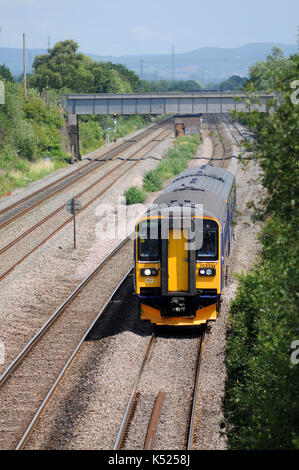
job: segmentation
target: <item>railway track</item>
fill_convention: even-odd
[[[220,155],[222,159],[221,163],[220,161],[220,166],[223,166],[228,152],[227,151],[227,146],[226,146],[224,137],[221,133],[219,122],[220,121],[217,115],[213,114],[212,116],[216,130],[217,130],[217,138],[220,144],[221,144],[221,148]]]
[[[238,146],[241,148],[242,144],[244,141],[249,140],[249,141],[254,139],[254,135],[252,132],[248,131],[244,132],[244,130],[239,128],[237,125],[228,114],[223,113],[221,116],[223,121],[224,121],[232,137]]]
[[[132,269],[133,241],[128,237],[119,244],[82,282],[68,298],[54,313],[11,363],[0,377],[0,424],[2,431],[0,438],[0,449],[23,449],[40,417],[70,364],[79,350],[84,340],[99,317],[103,314],[121,283],[127,278]],[[113,285],[117,285],[111,295],[107,294]],[[115,277],[115,264],[118,264],[117,279]]]
[[[242,134],[232,121],[227,115],[223,114],[222,117],[222,118],[226,125],[228,130],[229,130],[230,134],[236,143],[236,144],[240,146],[242,139],[243,141],[243,136]],[[236,132],[233,132],[232,130],[232,126],[237,133],[240,138],[241,135],[241,139],[236,137]]]
[[[123,152],[138,144],[141,140],[149,136],[160,128],[161,124],[164,125],[168,123],[170,119],[169,118],[157,124],[148,129],[146,129],[132,139],[118,145],[106,152],[99,158],[92,159],[70,173],[50,183],[42,188],[4,208],[0,210],[0,230],[38,206],[74,184],[90,174],[106,163],[115,158]]]
[[[65,206],[61,205],[37,223],[0,249],[1,262],[0,281],[4,279],[9,274],[20,264],[58,232],[74,219],[65,214]],[[126,159],[119,162],[103,175],[74,197],[80,200],[82,204],[81,213],[95,201],[106,193],[109,189],[134,168],[143,161],[144,155],[154,149],[159,143],[173,132],[172,128],[167,127],[160,132],[154,139],[144,144]]]
[[[153,351],[158,340],[158,338],[153,334],[149,343],[142,361],[141,366],[128,402],[116,440],[114,444],[114,450],[142,449],[146,450],[161,449],[159,441],[157,437],[157,430],[165,402],[167,402],[169,395],[165,390],[159,390],[156,394],[150,416],[146,404],[144,412],[140,411],[141,405],[143,401],[142,397],[149,394],[148,389],[146,392],[142,390],[142,376],[149,360],[150,353],[153,356]],[[189,398],[189,406],[186,414],[185,425],[185,436],[176,449],[191,450],[193,447],[195,425],[197,421],[196,416],[196,406],[198,399],[199,378],[201,359],[203,354],[205,330],[204,329],[198,341],[196,367],[196,372],[193,371],[193,390]],[[223,166],[228,152],[226,142],[220,127],[220,119],[215,115],[206,115],[203,124],[207,126],[213,141],[213,153],[208,163],[213,163],[214,159],[216,165]],[[160,434],[167,432],[165,425],[166,419],[164,415],[163,425],[163,431],[160,430]],[[136,437],[132,436],[134,433],[145,438],[142,442]],[[148,415],[148,421],[141,419],[144,415]],[[139,420],[141,424],[136,424],[138,413],[139,415]],[[135,442],[136,447],[132,446],[132,442]],[[157,375],[159,375],[159,371],[157,367]],[[150,398],[153,400],[153,393]],[[163,377],[160,382],[163,383]],[[170,424],[171,420],[166,422]]]
[[[90,318],[85,322],[85,315],[86,299],[91,299],[99,285],[103,286],[104,277],[95,281],[96,272],[86,283],[94,282],[93,287],[89,284],[90,290],[80,299],[82,293],[80,288],[73,299],[72,296],[53,322],[46,327],[41,337],[28,343],[29,347],[24,348],[25,354],[18,358],[0,378],[0,400],[2,404],[0,412],[0,420],[2,427],[6,431],[0,439],[0,448],[24,448],[35,426],[68,367],[79,350],[82,343],[99,315],[90,312]],[[193,359],[194,363],[192,381],[194,385],[188,406],[185,436],[181,444],[183,449],[192,449],[193,435],[195,417],[196,392],[198,388],[198,377],[204,341],[202,337],[196,339],[197,345],[197,360]],[[169,401],[169,393],[160,390],[151,394],[157,400],[151,410],[152,421],[148,420],[148,427],[143,428],[141,433],[146,437],[142,443],[144,449],[152,449],[156,441],[159,448],[159,439],[156,435],[161,413]],[[156,338],[150,346],[149,351],[143,362],[143,367],[136,381],[137,385],[133,400],[133,412],[129,411],[127,415],[130,425],[126,437],[120,439],[120,449],[130,438],[131,427],[134,412],[140,408],[142,389],[138,389],[145,368],[149,366],[148,359],[155,346]],[[57,342],[61,346],[65,337],[65,331],[70,332],[73,325],[81,327],[80,331],[76,332],[76,338],[71,341],[72,345],[68,349],[60,363],[56,360],[61,351],[57,351]],[[17,385],[30,382],[30,389],[22,391],[17,390]],[[100,313],[104,311],[109,299],[100,307]],[[59,322],[59,318],[63,319],[65,311],[67,313],[65,323]],[[55,363],[55,370],[48,370],[48,365]],[[75,307],[73,303],[78,297],[80,301],[79,306]],[[84,313],[84,327],[82,324],[82,313],[80,309],[80,304]],[[69,323],[74,312],[77,316],[73,319],[75,323]],[[20,415],[13,419],[15,411],[21,411]],[[38,364],[37,358],[42,357],[43,363]],[[128,263],[128,269],[123,278],[127,277],[130,267]],[[16,403],[23,404],[16,410]],[[111,270],[115,269],[115,264],[111,264]],[[126,256],[121,255],[122,263]],[[113,260],[109,257],[105,263]],[[15,386],[16,394],[12,394]],[[48,337],[50,330],[52,337]],[[38,389],[34,386],[38,382]],[[41,350],[36,348],[42,345]],[[46,334],[48,338],[45,342]],[[40,370],[45,373],[40,374]],[[38,397],[34,397],[37,392]],[[66,310],[70,307],[70,311]]]
[[[167,427],[172,426],[172,421],[169,416],[169,410],[164,412],[163,407],[168,401],[175,402],[177,390],[171,391],[159,390],[157,393],[153,390],[151,394],[141,382],[146,368],[152,369],[151,374],[157,374],[157,382],[165,383],[165,377],[161,376],[161,370],[154,360],[155,356],[154,349],[158,347],[157,344],[160,340],[154,332],[149,341],[132,391],[115,441],[113,450],[143,449],[144,450],[160,450],[164,448],[172,449],[171,445],[165,447],[165,442],[161,442],[161,436],[167,435]],[[191,450],[193,445],[193,439],[196,417],[196,406],[198,398],[198,391],[200,367],[203,350],[205,330],[203,329],[199,337],[191,338],[190,341],[196,344],[196,360],[193,356],[189,359],[192,363],[190,370],[190,380],[193,384],[193,389],[191,394],[188,385],[183,393],[185,397],[184,407],[186,412],[185,419],[185,433],[182,428],[177,436],[178,440],[175,449],[182,450]],[[164,413],[163,425],[161,422],[159,434],[157,437],[159,422]],[[148,398],[152,402],[155,397],[152,409],[148,403]],[[179,344],[182,339],[179,336],[174,340]],[[180,370],[176,370],[174,365],[174,373],[180,374]],[[142,380],[146,384],[147,379]],[[135,446],[132,446],[132,442],[135,442]],[[172,405],[168,405],[170,410]],[[172,435],[173,431],[168,431]],[[172,415],[175,416],[175,410]]]
[[[227,157],[228,151],[227,146],[225,142],[225,139],[221,132],[220,123],[221,121],[217,115],[213,114],[205,114],[205,121],[206,128],[209,132],[209,135],[212,141],[213,149],[210,159],[206,164],[211,164],[216,163],[216,165],[224,166]]]

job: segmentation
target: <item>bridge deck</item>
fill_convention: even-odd
[[[256,109],[263,113],[268,111],[267,105],[268,101],[275,98],[275,94],[258,93],[259,104],[249,104],[248,96],[244,93],[210,93],[199,92],[195,93],[136,94],[70,94],[65,96],[65,105],[66,109],[69,114],[111,114],[116,113],[120,115],[145,114],[188,114],[211,113],[223,113],[230,112],[234,110],[247,112]]]

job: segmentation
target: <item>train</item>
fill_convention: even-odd
[[[236,180],[234,174],[222,168],[207,164],[189,168],[177,176],[171,183],[156,199],[152,205],[138,221],[135,227],[134,256],[135,274],[135,290],[138,300],[140,319],[149,321],[157,327],[162,325],[185,326],[199,326],[210,320],[216,320],[219,313],[221,295],[225,284],[226,271],[232,243],[236,210]]]

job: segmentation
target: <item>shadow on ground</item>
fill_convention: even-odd
[[[130,274],[121,286],[113,298],[111,303],[103,314],[99,319],[87,337],[86,341],[96,341],[109,336],[114,336],[125,331],[130,331],[135,334],[142,336],[151,336],[153,332],[160,337],[179,337],[186,338],[200,335],[202,331],[202,327],[181,327],[161,326],[157,327],[148,321],[141,320],[139,317],[138,300],[134,290],[134,275]]]

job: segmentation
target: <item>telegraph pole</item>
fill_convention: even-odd
[[[143,59],[141,59],[140,62],[140,79],[143,79]]]
[[[174,82],[175,78],[175,49],[173,45],[172,47],[172,79]]]
[[[27,97],[27,92],[26,75],[26,48],[25,37],[25,33],[23,33],[23,64],[24,82],[24,99],[28,98]]]

